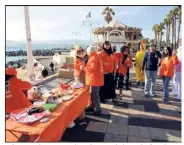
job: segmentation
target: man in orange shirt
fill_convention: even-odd
[[[28,107],[32,105],[32,104],[26,97],[23,91],[29,90],[33,87],[32,86],[29,82],[25,81],[21,81],[21,80],[17,78],[17,73],[16,69],[12,68],[7,68],[6,71],[6,82],[8,82],[8,84],[6,94],[10,94],[7,96],[6,97],[6,113],[10,113],[15,110],[22,108]]]
[[[89,57],[89,59],[85,69],[86,73],[86,85],[88,85],[90,86],[90,90],[91,96],[92,107],[94,111],[94,115],[99,115],[101,114],[100,101],[99,90],[100,92],[100,86],[102,86],[104,85],[103,68],[101,60],[97,53],[95,51],[95,47],[91,46],[89,46],[86,51]]]

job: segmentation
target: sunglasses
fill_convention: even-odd
[[[79,49],[81,50],[77,50],[77,54],[79,54],[85,51],[83,50],[85,49]]]

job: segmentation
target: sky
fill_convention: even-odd
[[[102,26],[106,25],[107,23],[104,18],[101,14],[105,6],[30,6],[29,9],[30,18],[31,34],[32,40],[49,40],[72,39],[77,39],[90,40],[90,29],[88,25],[82,25],[83,21],[91,21],[95,23],[93,27]],[[116,13],[111,23],[116,20],[120,21],[126,25],[132,27],[137,27],[142,29],[142,33],[144,37],[154,38],[154,34],[152,31],[152,27],[154,24],[158,24],[163,21],[165,17],[169,12],[169,11],[173,9],[173,6],[110,6]],[[6,40],[19,41],[24,41],[26,38],[25,31],[24,8],[23,6],[6,6]],[[91,10],[91,19],[86,20],[86,16],[89,12]],[[77,36],[71,33],[77,33],[79,34]]]

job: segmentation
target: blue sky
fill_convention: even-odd
[[[74,39],[77,37],[71,33],[74,32],[79,32],[82,34],[76,38],[80,39],[90,39],[89,31],[89,27],[82,25],[83,20],[86,20],[86,16],[91,9],[92,21],[97,22],[102,26],[106,24],[106,23],[101,13],[105,7],[103,6],[97,6],[93,7],[85,6],[87,7],[81,6],[38,6],[29,7],[31,27],[32,40],[49,40],[70,39]],[[118,20],[125,24],[129,26],[135,27],[142,28],[142,32],[145,37],[153,38],[154,34],[152,31],[152,25],[162,22],[164,18],[173,7],[174,6],[112,6],[113,10],[115,11],[116,15],[113,19],[113,21]],[[25,40],[25,31],[24,12],[24,8],[19,6],[14,6],[10,7],[6,7],[6,40]]]

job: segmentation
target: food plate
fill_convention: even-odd
[[[63,102],[63,99],[61,98],[59,98],[55,100],[54,103],[59,104]]]
[[[33,103],[33,106],[41,106],[45,104],[45,101],[37,101]]]
[[[48,122],[50,119],[46,117],[42,119],[39,121],[42,123]]]
[[[73,97],[72,95],[67,95],[61,98],[63,99],[61,100],[66,101],[68,101],[74,98]]]

